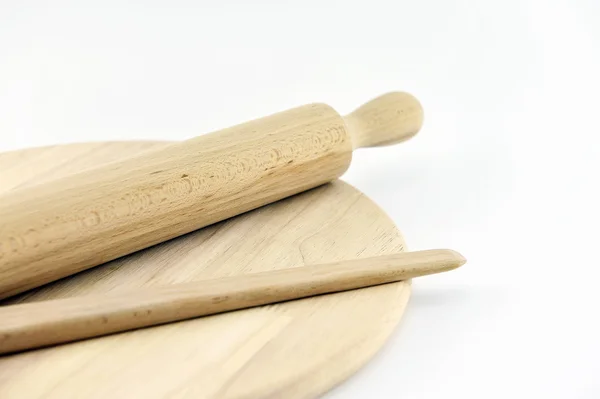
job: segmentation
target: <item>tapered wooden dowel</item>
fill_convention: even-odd
[[[238,276],[127,291],[62,299],[0,307],[0,353],[7,353],[73,341],[128,330],[261,305],[409,279],[415,277],[452,270],[464,264],[465,259],[453,250],[427,250],[376,257],[242,275]]]

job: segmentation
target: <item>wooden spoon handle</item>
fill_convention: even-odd
[[[0,307],[0,353],[7,353],[72,341],[133,329],[278,302],[393,282],[454,269],[465,263],[465,259],[455,251],[439,249],[404,253],[318,265],[270,271],[217,279],[103,294],[77,297]]]

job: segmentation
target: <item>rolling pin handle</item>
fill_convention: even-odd
[[[410,94],[403,92],[389,92],[366,103],[348,115],[344,117],[347,126],[351,135],[354,148],[385,146],[401,142],[407,140],[416,134],[421,128],[423,121],[423,108],[417,99]]]

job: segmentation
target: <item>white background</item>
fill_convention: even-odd
[[[409,91],[421,100],[427,116],[419,136],[399,146],[358,151],[345,178],[383,207],[403,231],[411,250],[448,246],[463,253],[470,261],[459,271],[416,280],[408,312],[388,343],[367,366],[328,394],[326,398],[504,398],[509,397],[600,398],[599,257],[597,247],[600,196],[598,192],[600,115],[600,4],[597,0],[423,1],[144,1],[1,1],[0,13],[0,150],[82,141],[146,139],[183,139],[306,103],[326,102],[344,114],[372,97],[391,90]]]

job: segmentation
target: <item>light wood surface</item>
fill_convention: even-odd
[[[95,169],[85,170],[58,180],[40,184],[2,196],[0,205],[0,299],[9,296],[156,244],[331,181],[342,175],[350,164],[353,147],[379,145],[407,139],[417,133],[422,121],[422,110],[417,100],[405,93],[390,93],[374,100],[353,112],[346,120],[326,104],[310,104],[168,146]]]
[[[135,398],[314,398],[339,383],[363,366],[382,346],[401,318],[410,294],[410,282],[406,281],[233,312],[123,333],[12,355],[0,356],[0,399]],[[286,268],[396,253],[404,250],[404,242],[398,230],[382,210],[354,188],[337,181],[89,270],[2,302],[12,304],[111,292],[224,277],[268,270],[273,267]],[[19,189],[95,165],[163,146],[167,143],[130,142],[122,143],[75,144],[0,154],[0,192]]]
[[[242,274],[230,277],[99,294],[13,305],[0,307],[0,354],[11,353],[156,325],[258,306],[395,282],[452,270],[464,264],[465,260],[461,255],[452,250],[437,249],[342,261],[255,273]]]

